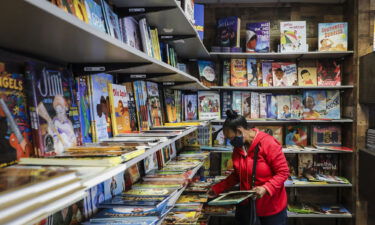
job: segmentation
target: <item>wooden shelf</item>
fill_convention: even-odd
[[[239,90],[252,91],[273,91],[302,90],[312,90],[319,89],[317,90],[337,89],[352,89],[355,87],[352,85],[344,85],[340,86],[316,86],[310,87],[298,86],[278,87],[244,87],[220,86],[216,86],[210,87],[210,89],[215,90],[231,90],[235,91]]]

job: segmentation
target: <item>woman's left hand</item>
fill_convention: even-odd
[[[258,198],[262,198],[267,192],[266,188],[265,188],[262,186],[258,186],[254,188],[251,190],[256,192],[257,199]]]

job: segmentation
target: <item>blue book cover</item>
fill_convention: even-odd
[[[82,139],[83,143],[93,143],[91,124],[90,100],[89,99],[87,80],[86,77],[80,77],[78,78],[77,79],[77,93],[78,105],[81,127],[81,131]]]
[[[305,119],[319,119],[324,118],[324,117],[326,113],[326,91],[324,90],[308,90],[310,91],[305,91],[303,95],[303,104],[304,108],[303,117]]]
[[[92,0],[85,0],[86,7],[88,16],[89,23],[95,27],[99,30],[105,33],[106,31],[105,23],[105,19],[103,14],[103,10],[100,1]]]
[[[122,172],[118,174],[109,179],[104,182],[104,188],[105,200],[108,200],[120,194],[124,191],[125,186],[124,179],[124,172]]]
[[[147,103],[147,91],[146,82],[144,81],[136,81],[133,83],[134,87],[135,98],[136,104],[136,108],[139,124],[139,129],[140,131],[149,130],[151,125],[150,114]]]
[[[101,203],[105,200],[104,187],[104,183],[101,183],[95,186],[90,189],[91,203],[92,212],[95,214],[98,211],[100,203]]]
[[[112,208],[117,207],[122,205],[133,206],[153,206],[157,208],[161,207],[167,203],[170,196],[128,196],[118,195],[110,199],[105,201],[100,204],[100,208]]]
[[[232,108],[232,92],[230,91],[223,91],[221,97],[222,112],[221,115],[223,119],[225,119],[227,118],[226,113],[226,111]]]
[[[326,113],[325,118],[330,119],[339,119],[341,118],[340,99],[340,91],[338,90],[327,90],[327,96],[326,109]]]
[[[258,84],[257,64],[257,63],[256,59],[247,59],[247,74],[248,86],[257,86]]]
[[[240,20],[238,17],[234,16],[232,17],[222,18],[218,20],[217,25],[217,38],[218,46],[225,47],[240,47]]]
[[[268,95],[266,96],[267,100],[267,118],[272,119],[277,119],[278,111],[276,96],[272,95]]]
[[[262,53],[271,51],[270,50],[270,22],[261,22],[257,23],[250,23],[246,24],[246,52],[262,52]]]
[[[194,26],[197,31],[199,36],[202,41],[204,37],[204,5],[202,4],[194,4],[194,18],[195,24]]]
[[[105,20],[108,32],[111,36],[117,38],[115,39],[121,40],[123,39],[121,35],[119,22],[118,17],[113,11],[109,5],[105,0],[102,0],[102,4],[104,9],[104,12]]]
[[[101,221],[105,221],[116,220],[120,218],[126,218],[133,217],[132,219],[134,219],[134,217],[145,217],[155,216],[155,217],[159,216],[161,212],[156,209],[157,208],[151,207],[146,207],[138,206],[134,207],[128,206],[122,206],[120,207],[103,209],[94,217],[90,219],[90,222]]]
[[[233,91],[232,94],[232,109],[237,112],[237,113],[241,115],[243,114],[242,109],[242,92],[240,91]]]

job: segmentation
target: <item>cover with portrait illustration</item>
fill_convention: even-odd
[[[232,17],[222,18],[218,20],[217,25],[217,40],[218,46],[223,47],[240,47],[240,18],[234,16]]]
[[[319,39],[319,51],[347,51],[348,39],[348,23],[344,22],[339,22],[337,23],[319,23],[318,25]]]
[[[109,98],[109,102],[111,114],[112,127],[113,135],[115,136],[119,134],[127,133],[131,131],[130,124],[130,118],[128,105],[129,99],[129,97],[125,86],[116,84],[108,83]]]
[[[217,78],[215,70],[215,63],[211,61],[207,61],[199,60],[198,62],[199,74],[201,82],[207,87],[216,86],[218,85],[217,80]]]
[[[295,63],[287,62],[274,62],[276,63],[272,63],[273,85],[274,86],[295,86],[298,84],[297,79],[297,67]]]
[[[331,59],[322,59],[317,61],[317,74],[318,86],[340,86],[341,84],[341,78],[342,74],[341,69],[341,65],[340,61]]]
[[[246,52],[252,53],[255,52],[259,52],[263,53],[271,51],[270,50],[270,22],[260,22],[258,23],[250,23],[246,24]]]
[[[324,117],[326,113],[326,91],[322,90],[311,90],[307,91],[304,91],[303,98],[303,107],[304,105],[303,119],[319,119],[324,118]]]
[[[215,91],[199,91],[198,94],[198,116],[199,120],[201,120],[220,119],[220,96],[219,92]]]
[[[146,82],[147,92],[147,98],[148,108],[151,118],[150,117],[151,126],[162,126],[163,124],[163,118],[162,113],[161,100],[159,94],[159,88],[157,83],[148,81]]]

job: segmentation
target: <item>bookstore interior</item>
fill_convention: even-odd
[[[174,224],[193,225],[375,225],[375,185],[374,181],[375,140],[375,0],[1,0],[0,5],[0,190],[0,224],[23,225],[170,225]]]

